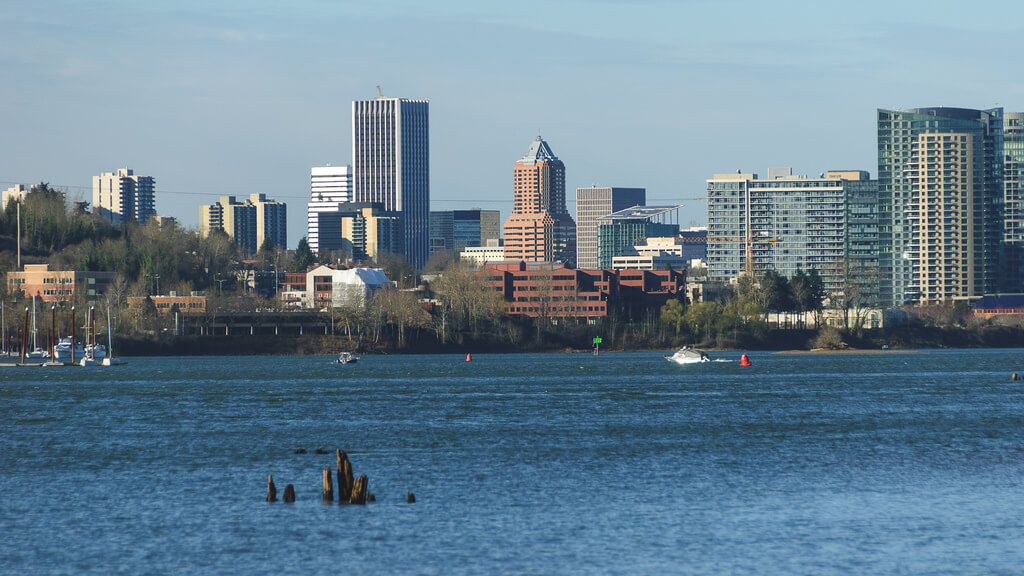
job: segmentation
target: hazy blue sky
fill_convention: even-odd
[[[491,208],[510,214],[512,166],[539,133],[566,164],[568,196],[590,184],[647,187],[650,203],[684,202],[682,224],[705,222],[704,194],[705,180],[715,173],[792,166],[797,172],[815,174],[830,169],[866,169],[875,175],[875,109],[931,106],[994,107],[1023,112],[1024,2],[932,1],[763,2],[751,0],[504,2],[442,1],[353,2],[316,0],[199,2],[0,0],[0,186],[48,181],[90,201],[92,175],[126,166],[157,179],[157,211],[195,227],[200,206],[221,196],[261,192],[289,204],[289,246],[303,236],[311,165],[351,163],[350,101],[375,97],[378,84],[387,96],[430,99],[432,209]]]

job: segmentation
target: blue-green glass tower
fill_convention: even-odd
[[[927,261],[921,258],[923,242],[942,237],[964,240],[957,235],[969,234],[970,253],[955,255],[962,257],[954,272],[965,278],[962,297],[978,296],[998,288],[1003,196],[1003,108],[983,110],[936,107],[898,111],[879,109],[877,113],[880,298],[883,304],[896,306],[920,301],[921,286],[932,277],[950,272],[948,263]],[[926,136],[939,134],[964,135],[970,146],[951,151],[933,150],[935,142]],[[946,204],[960,203],[963,207],[954,220],[950,212],[935,213],[930,209],[929,200],[932,194],[938,194]],[[970,161],[954,156],[968,149],[973,152]],[[951,229],[956,224],[964,225],[958,230]]]

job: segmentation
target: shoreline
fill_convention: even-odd
[[[912,349],[901,350],[885,349],[844,349],[840,350],[818,349],[812,349],[810,350],[785,350],[775,351],[771,354],[798,355],[835,354],[911,354],[920,353],[922,350]]]

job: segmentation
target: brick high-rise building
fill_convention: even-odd
[[[512,213],[505,223],[504,228],[506,258],[510,260],[520,260],[528,262],[561,262],[575,266],[576,225],[566,208],[564,164],[554,155],[546,142],[539,135],[525,154],[514,166],[514,204]]]

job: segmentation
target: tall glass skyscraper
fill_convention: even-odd
[[[877,113],[879,184],[879,258],[882,303],[897,306],[910,302],[941,302],[982,295],[998,288],[1003,196],[1003,109],[978,110],[940,107],[896,111],[879,109]]]
[[[354,194],[356,202],[380,204],[385,210],[400,213],[402,230],[402,252],[413,267],[422,268],[429,255],[429,101],[382,97],[372,100],[354,101],[352,105]]]

